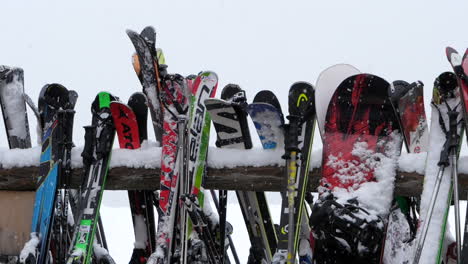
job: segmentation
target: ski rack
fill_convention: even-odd
[[[269,166],[257,167],[240,167],[231,168],[208,168],[204,180],[204,187],[207,189],[218,189],[252,191],[283,191],[287,183],[286,182],[284,167]],[[111,190],[154,190],[159,188],[159,168],[151,169],[123,167],[114,167],[110,169],[106,184],[106,189]],[[21,191],[31,191],[35,189],[35,183],[38,176],[39,167],[17,167],[8,169],[0,169],[0,190]],[[424,176],[415,172],[410,173],[406,172],[398,171],[395,186],[395,194],[406,196],[419,196],[422,190]],[[320,168],[314,168],[309,175],[308,191],[316,191],[320,177]],[[75,168],[73,171],[70,187],[75,188],[79,187],[83,173],[82,168]],[[460,193],[465,194],[468,190],[468,174],[459,173]]]

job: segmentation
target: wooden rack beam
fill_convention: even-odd
[[[253,191],[281,191],[285,190],[286,182],[284,167],[278,167],[268,166],[266,167],[243,167],[216,169],[212,168],[208,168],[204,183],[204,187],[208,189],[219,189]],[[126,167],[116,167],[110,169],[106,185],[106,189],[111,190],[153,190],[159,188],[159,169],[128,168]],[[30,191],[35,189],[35,182],[38,176],[38,167],[23,167],[25,168],[0,169],[0,190]],[[398,172],[396,183],[395,194],[409,196],[417,196],[422,192],[423,176],[416,173]],[[318,185],[320,174],[320,169],[314,169],[309,175],[309,191],[315,191]],[[77,188],[80,184],[83,173],[83,169],[75,169],[70,184],[71,188]],[[459,180],[463,198],[465,193],[468,189],[468,174],[459,174]]]

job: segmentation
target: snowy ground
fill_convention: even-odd
[[[132,252],[134,239],[130,210],[128,206],[128,200],[126,191],[106,191],[104,195],[103,201],[101,209],[101,213],[109,246],[109,251],[111,255],[118,264],[128,263]],[[242,264],[247,262],[250,246],[249,239],[235,193],[236,192],[229,192],[228,201],[229,201],[227,215],[228,220],[233,226],[234,231],[232,235],[238,255]],[[279,222],[281,202],[278,194],[273,193],[269,193],[268,197],[270,201],[270,211],[274,219]]]
[[[106,191],[104,195],[101,211],[102,218],[105,226],[106,237],[109,244],[109,251],[111,255],[118,264],[128,263],[133,249],[134,236],[132,228],[132,224],[128,202],[127,193],[124,191]],[[232,235],[241,264],[247,262],[250,246],[249,239],[238,203],[234,192],[229,192],[228,205],[228,212],[227,216],[228,220],[233,226],[234,231]],[[270,202],[270,211],[275,221],[279,222],[281,203],[280,198],[278,194],[269,193],[268,197]],[[449,216],[450,226],[453,235],[455,231],[453,205]],[[466,211],[466,201],[461,202],[461,211],[462,219],[461,226],[464,227],[464,218]]]

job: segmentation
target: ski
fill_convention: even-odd
[[[465,124],[467,124],[468,120],[468,80],[467,69],[465,69],[468,65],[466,57],[467,53],[466,51],[462,59],[456,50],[450,47],[446,47],[446,54],[447,58],[451,65],[456,76],[458,84],[460,91],[462,106],[462,111],[461,111],[463,118]],[[462,255],[461,234],[460,213],[459,199],[458,184],[458,177],[456,176],[452,178],[453,184],[453,188],[455,211],[455,216],[457,259],[458,263],[462,262],[461,261]],[[464,125],[467,138],[468,140],[468,127]],[[464,255],[464,259],[468,262],[468,257]],[[465,230],[468,231],[468,227],[465,226]],[[466,245],[468,246],[468,242],[465,242]],[[468,252],[468,247],[467,249],[464,250]]]
[[[80,206],[80,216],[75,228],[72,245],[67,259],[67,263],[82,264],[91,263],[91,257],[93,253],[96,231],[98,224],[99,212],[111,157],[111,152],[115,134],[115,127],[112,118],[110,107],[111,101],[115,101],[116,97],[106,92],[100,92],[96,97],[91,106],[92,118],[91,126],[85,126],[85,145],[82,153],[84,168],[84,175],[81,189]]]
[[[154,195],[152,190],[129,190],[128,194],[134,229],[135,239],[135,247],[133,251],[130,263],[133,264],[144,264],[149,256],[154,252],[155,248],[156,231],[153,201]],[[140,146],[144,140],[147,140],[147,125],[148,109],[146,96],[142,93],[136,92],[129,98],[128,105],[135,115],[135,120],[138,133],[138,144],[131,144],[137,148]],[[119,130],[116,125],[117,134],[119,134]],[[131,132],[133,138],[135,137],[134,132]],[[129,133],[120,133],[124,135]],[[119,136],[119,143],[121,137]],[[136,142],[134,139],[132,143]]]
[[[31,148],[31,142],[25,101],[23,97],[24,91],[24,73],[21,68],[9,67],[0,65],[0,104],[2,108],[2,112],[10,149],[17,148]]]
[[[248,112],[254,124],[264,149],[274,150],[279,149],[284,149],[284,133],[283,131],[284,119],[280,104],[277,98],[271,91],[263,90],[256,94],[252,103],[248,107]],[[303,264],[308,263],[312,263],[312,254],[310,244],[310,238],[309,215],[305,206],[303,206],[301,226],[299,239],[300,239],[298,250],[299,259],[299,263]],[[260,223],[264,223],[272,256],[275,252],[278,238],[276,233],[276,229],[271,219],[265,195],[257,195],[257,199],[259,203],[262,214],[263,221]],[[281,192],[282,199],[287,199],[286,194]]]
[[[254,124],[264,149],[268,149],[273,150],[278,149],[282,149],[284,145],[284,136],[282,128],[284,124],[284,120],[280,105],[276,97],[271,91],[260,91],[254,98],[253,102],[247,106],[247,110]],[[250,250],[249,263],[261,263],[264,261],[271,262],[276,250],[278,241],[278,235],[270,214],[266,198],[265,193],[261,192],[255,192],[255,198],[251,203],[255,210],[252,210],[252,215],[247,215],[249,220],[253,228],[250,232],[252,246]]]
[[[118,102],[111,102],[110,107],[119,142],[120,148],[129,149],[139,149],[142,141],[146,139],[147,135],[146,130],[147,108],[146,103],[146,96],[142,93],[135,93],[130,97],[128,105]],[[130,263],[146,263],[146,260],[151,254],[155,248],[155,228],[154,221],[153,198],[152,191],[128,191],[128,195],[129,199],[135,236],[135,246]]]
[[[42,151],[40,161],[39,176],[37,185],[31,229],[31,240],[26,243],[20,255],[20,263],[46,263],[55,259],[62,257],[67,246],[67,238],[68,234],[67,227],[68,197],[61,196],[62,191],[58,192],[58,189],[65,188],[69,180],[71,168],[70,152],[72,146],[71,139],[71,135],[73,124],[74,107],[73,96],[69,96],[75,93],[66,89],[65,87],[59,84],[48,84],[43,87],[40,93],[39,102],[40,122],[43,129],[42,134]],[[51,244],[50,240],[55,240],[55,245],[59,248],[54,248]],[[53,231],[57,232],[52,236]],[[53,249],[53,254],[49,253]],[[65,196],[66,191],[62,192]]]
[[[161,101],[164,106],[164,116],[162,142],[162,149],[160,187],[158,203],[159,211],[158,227],[156,245],[156,250],[146,262],[150,264],[161,263],[171,263],[174,254],[174,233],[179,197],[179,190],[180,174],[183,173],[184,157],[184,153],[178,148],[183,141],[185,132],[180,129],[178,125],[179,121],[183,123],[188,110],[187,85],[185,80],[181,75],[175,75],[168,75],[164,77],[161,93]]]
[[[248,127],[246,107],[247,105],[245,93],[238,85],[232,84],[227,84],[221,92],[221,99],[212,98],[204,100],[205,105],[209,113],[215,127],[217,137],[216,146],[222,148],[248,149],[252,148],[252,144]],[[254,248],[258,248],[257,252],[261,252],[263,244],[255,245],[261,234],[256,234],[258,227],[261,228],[258,224],[264,222],[256,222],[252,219],[259,213],[258,206],[258,202],[256,202],[255,192],[236,191],[237,196],[242,213],[244,217],[251,242]],[[226,237],[225,233],[226,227],[227,198],[228,194],[227,190],[219,190],[219,204],[218,209],[220,220],[220,243],[219,247],[223,253],[222,262],[224,263],[226,259],[226,252],[223,250],[225,247],[224,241]],[[254,257],[261,258],[261,254]]]
[[[429,133],[424,106],[423,90],[424,86],[422,82],[418,81],[410,84],[408,83],[401,83],[404,81],[395,81],[392,89],[396,90],[400,87],[402,94],[395,93],[390,95],[393,104],[400,122],[403,131],[404,141],[407,150],[411,153],[427,152],[427,148],[429,144]]]
[[[161,81],[163,76],[160,71],[158,60],[155,59],[152,50],[154,43],[150,43],[150,47],[148,44],[149,37],[144,38],[139,34],[131,30],[127,30],[126,32],[135,48],[137,55],[134,59],[134,67],[141,82],[143,87],[143,91],[147,97],[153,124],[156,139],[161,145],[162,137],[164,131],[163,126],[163,109],[161,105],[159,92],[161,89]]]
[[[218,83],[218,77],[214,72],[206,71],[200,73],[193,82],[190,91],[189,102],[190,108],[188,117],[187,134],[187,146],[188,148],[186,158],[187,165],[184,178],[184,187],[181,189],[182,195],[190,195],[197,196],[197,203],[203,210],[207,210],[204,203],[204,192],[202,188],[202,180],[206,170],[206,163],[209,139],[211,121],[204,104],[205,100],[215,95]],[[188,242],[193,233],[191,228],[192,222],[191,217],[186,217],[188,213],[186,209],[182,210],[183,220],[180,224],[182,230],[184,230],[182,241],[183,250],[181,255],[182,259],[183,264],[188,257]],[[210,255],[211,261],[220,261],[219,255]],[[206,246],[216,246],[214,244]]]
[[[393,82],[389,90],[389,96],[398,119],[401,128],[406,149],[409,153],[416,153],[427,152],[428,146],[428,129],[424,107],[423,94],[423,84],[419,81],[411,83],[402,80],[398,80]],[[419,197],[410,197],[396,196],[388,219],[382,262],[386,264],[410,262],[411,255],[409,251],[411,250],[414,242],[418,222],[417,207],[419,201]]]
[[[295,263],[299,244],[299,235],[301,231],[302,217],[304,206],[304,201],[308,179],[309,169],[309,160],[312,147],[313,137],[313,133],[315,125],[315,106],[314,89],[312,85],[305,82],[296,82],[290,87],[288,100],[289,108],[288,124],[284,125],[285,148],[286,174],[288,181],[286,195],[287,199],[283,199],[281,212],[280,225],[280,230],[277,248],[272,263]]]
[[[459,122],[461,115],[454,114],[461,110],[461,105],[459,92],[455,74],[448,72],[444,72],[437,77],[434,84],[432,103],[432,109],[429,145],[423,189],[421,196],[420,223],[420,227],[417,233],[417,239],[414,248],[413,263],[419,263],[423,260],[430,260],[440,264],[444,257],[443,254],[446,250],[445,239],[448,212],[452,199],[452,193],[451,174],[452,170],[445,169],[451,165],[449,157],[455,146],[449,146],[451,136],[447,134],[451,122],[451,128],[459,131],[453,139],[460,135],[461,129]],[[449,112],[452,117],[449,117]]]
[[[330,101],[325,119],[323,141],[322,176],[319,189],[319,200],[314,204],[310,221],[314,236],[314,259],[315,263],[380,263],[386,221],[393,198],[393,184],[396,174],[396,163],[401,147],[401,139],[398,121],[388,96],[389,83],[377,76],[368,74],[358,74],[346,78],[336,89]],[[367,198],[376,197],[372,201]]]

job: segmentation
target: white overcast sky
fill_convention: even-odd
[[[220,80],[220,89],[227,83],[239,83],[246,91],[251,100],[258,90],[269,89],[277,93],[285,110],[287,91],[293,82],[303,80],[314,84],[320,72],[335,63],[350,63],[362,71],[379,75],[389,81],[403,79],[408,81],[421,80],[426,84],[426,103],[428,103],[434,78],[440,73],[451,69],[445,57],[445,47],[449,44],[463,53],[468,46],[467,19],[468,1],[249,1],[245,0],[229,1],[177,1],[4,1],[1,6],[0,47],[0,64],[23,67],[25,71],[25,90],[36,101],[41,88],[45,83],[58,82],[79,92],[75,129],[75,141],[81,146],[83,135],[82,126],[88,124],[90,119],[89,106],[97,91],[104,90],[112,92],[125,101],[132,92],[139,91],[141,87],[131,65],[130,57],[134,50],[124,31],[129,28],[139,31],[146,25],[154,25],[158,33],[158,46],[164,50],[170,72],[177,72],[185,75],[209,69],[218,73]],[[6,142],[0,142],[0,146],[6,146]]]

